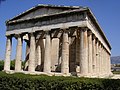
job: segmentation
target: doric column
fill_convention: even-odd
[[[45,48],[44,61],[44,67],[43,71],[47,73],[50,73],[51,71],[51,40],[49,31],[47,31],[46,34],[45,44]]]
[[[96,46],[95,41],[96,43],[96,38],[93,34],[92,47],[92,57],[93,63],[92,61],[93,65],[92,63],[93,67],[93,74],[96,74]]]
[[[107,50],[106,52],[106,57],[107,69],[106,68],[108,75],[109,73],[109,60]]]
[[[101,72],[102,68],[102,56],[101,58],[102,54],[101,56],[102,52],[102,50],[101,46],[102,48],[101,43],[99,43],[99,74],[101,74],[102,70]]]
[[[111,69],[111,65],[110,61],[111,63],[110,58],[110,54],[108,52],[108,66],[109,64],[108,68],[109,74],[112,74]]]
[[[105,66],[106,74],[108,74],[108,61],[107,52],[105,48],[105,64],[106,68]]]
[[[85,75],[89,74],[88,73],[88,43],[87,32],[87,28],[84,28],[80,30],[80,74]]]
[[[90,30],[88,33],[88,70],[89,74],[92,74],[93,71],[92,66],[92,46],[93,48],[92,43],[92,32]]]
[[[103,51],[104,53],[103,49],[103,45],[101,45],[101,73],[103,76],[104,70],[104,64],[103,59],[104,61],[103,54],[104,54]]]
[[[105,75],[106,71],[105,68],[106,70],[106,64],[105,60],[106,62],[105,55],[105,50],[103,46],[103,71]]]
[[[108,75],[108,67],[109,69],[108,62],[108,58],[107,51],[105,49],[106,57],[106,72]]]
[[[106,48],[105,50],[105,74],[108,74],[107,69],[108,68],[107,65],[108,64],[107,61],[107,57]]]
[[[10,60],[11,54],[12,42],[12,37],[11,36],[7,36],[6,45],[6,51],[5,56],[4,67],[4,71],[9,71],[10,69]]]
[[[35,71],[35,53],[36,49],[35,51],[36,47],[35,38],[34,33],[31,33],[30,36],[30,49],[29,62],[28,71],[33,72]]]
[[[99,72],[99,50],[98,46],[99,42],[97,38],[96,43],[96,73],[98,76]]]
[[[22,57],[22,39],[20,35],[17,35],[17,43],[16,54],[15,67],[15,71],[18,71],[16,72],[21,71],[21,67]]]
[[[64,31],[63,34],[62,48],[62,52],[61,63],[61,73],[66,74],[70,73],[69,72],[69,44],[68,35],[67,31]]]

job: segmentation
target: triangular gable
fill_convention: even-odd
[[[22,19],[28,19],[39,16],[52,14],[61,12],[67,10],[79,9],[81,7],[75,6],[70,7],[72,6],[63,6],[49,5],[38,5],[24,12],[13,18],[7,21],[10,21]]]

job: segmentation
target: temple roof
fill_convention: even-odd
[[[43,8],[48,8],[60,10],[64,11],[67,10],[79,9],[83,7],[79,6],[71,6],[57,5],[51,5],[47,4],[49,5],[41,4],[39,4],[29,9],[24,12],[23,12],[12,18],[6,21],[7,22],[15,20],[20,18],[38,9]],[[59,10],[59,12],[60,12],[60,11]]]
[[[73,13],[75,13],[84,12],[90,10],[87,8],[79,8],[81,9],[68,10],[60,12],[59,12],[52,14],[48,14],[37,16],[31,18],[25,19],[18,19],[19,16],[18,16],[15,18],[11,19],[6,22],[6,24],[12,24],[21,22],[26,21],[38,19],[40,18],[51,17],[62,15]]]

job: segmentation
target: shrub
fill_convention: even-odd
[[[54,76],[36,75],[27,75],[29,74],[25,75],[20,73],[12,74],[12,75],[4,73],[5,72],[0,72],[0,90],[120,90],[120,80],[108,79],[89,78],[85,78],[71,77]]]

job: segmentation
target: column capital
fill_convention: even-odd
[[[63,33],[69,33],[69,28],[63,28],[61,29]]]
[[[29,33],[30,36],[34,36],[35,34],[35,32],[33,32]]]
[[[88,30],[88,27],[85,27],[77,26],[77,29],[82,30],[80,29],[84,30],[82,29]]]
[[[15,38],[19,38],[22,37],[22,34],[15,34],[15,36],[14,34]]]
[[[12,44],[12,36],[10,35],[11,36],[6,36],[7,38],[6,42],[7,41],[9,41],[9,39]]]
[[[47,33],[47,35],[50,34],[50,31],[44,31],[46,35]]]
[[[101,42],[101,48],[103,48],[103,44]]]
[[[7,38],[12,38],[12,35],[6,35]]]
[[[86,31],[88,31],[88,28],[86,27],[82,27],[81,30],[85,32]]]
[[[29,33],[28,35],[31,40],[31,37],[34,37],[36,42],[36,36],[35,32],[31,32],[33,33]]]
[[[92,38],[93,40],[97,38],[96,37],[93,33]]]
[[[92,35],[93,34],[92,31],[88,31],[88,36]]]
[[[101,41],[97,41],[99,42],[99,46],[101,46]]]
[[[96,40],[97,45],[99,42],[98,38],[97,37],[95,38]]]

